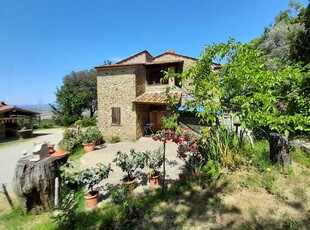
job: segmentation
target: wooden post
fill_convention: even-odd
[[[164,198],[165,183],[165,173],[166,175],[165,168],[165,156],[166,146],[166,142],[164,142],[163,153],[163,161],[164,159],[163,164],[163,173],[162,188],[162,194]]]
[[[279,163],[283,166],[281,167],[289,166],[291,163],[291,157],[289,151],[289,147],[288,138],[282,134],[276,133],[271,133],[269,138],[270,150],[270,160],[275,163]]]
[[[3,191],[8,201],[11,208],[14,209],[14,205],[6,189],[6,188],[5,184],[2,184]]]

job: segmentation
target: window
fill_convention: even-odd
[[[175,72],[177,73],[181,73],[180,68],[178,64],[168,64],[170,65],[165,64],[161,64],[159,65],[153,65],[147,66],[146,73],[146,80],[148,85],[157,85],[168,84],[168,81],[161,82],[160,80],[164,77],[164,72],[162,71],[168,71],[168,69],[170,69]]]
[[[112,118],[112,124],[116,125],[120,125],[121,123],[121,108],[119,107],[112,107],[111,110],[112,116],[111,114]]]

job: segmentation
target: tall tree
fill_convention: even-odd
[[[77,120],[82,118],[82,114],[85,110],[89,111],[90,117],[93,117],[97,109],[97,88],[96,71],[93,69],[76,72],[72,72],[68,75],[63,78],[63,84],[60,89],[57,87],[56,96],[56,100],[58,107],[52,106],[55,115],[57,120],[61,123],[65,125],[69,125]]]
[[[223,43],[207,46],[196,65],[190,68],[186,72],[176,75],[181,78],[181,82],[190,81],[189,93],[193,96],[193,100],[188,102],[188,107],[204,107],[204,112],[196,113],[203,121],[215,121],[218,110],[226,110],[224,102],[228,103],[234,107],[240,109],[239,115],[243,125],[249,128],[260,127],[268,127],[268,130],[274,130],[280,133],[288,134],[297,130],[305,130],[310,131],[310,103],[309,96],[304,90],[303,84],[309,79],[309,73],[299,65],[293,65],[280,69],[268,69],[266,61],[265,54],[257,49],[258,44],[256,40],[247,44],[237,43],[231,38],[227,43]],[[213,71],[213,60],[220,62],[225,62],[219,71]],[[168,76],[175,76],[173,72],[168,72]]]
[[[292,57],[295,61],[299,62],[299,61],[303,62],[304,66],[310,63],[310,3],[309,3],[306,9],[300,16],[302,25],[304,26],[304,30],[299,31],[297,35],[297,37],[295,41],[292,45],[292,50],[295,52],[292,52]]]
[[[293,55],[296,54],[296,47],[293,45],[297,43],[298,34],[304,33],[305,27],[303,23],[302,24],[302,20],[305,10],[302,4],[292,0],[289,4],[289,9],[282,11],[276,16],[273,24],[266,28],[264,33],[261,38],[258,39],[260,43],[258,47],[261,50],[265,53],[267,60],[267,66],[271,69],[282,68],[295,62]]]

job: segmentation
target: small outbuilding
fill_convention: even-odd
[[[33,120],[39,117],[40,113],[39,113],[14,106],[5,104],[3,101],[0,101],[0,140],[5,138],[17,136],[19,133],[22,137],[25,133],[26,136],[32,136],[33,126]],[[21,119],[27,119],[28,121],[27,127],[23,127],[20,131],[19,126]]]

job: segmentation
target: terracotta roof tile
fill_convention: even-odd
[[[135,103],[150,104],[167,104],[167,97],[165,93],[166,92],[147,92],[137,97],[134,101]],[[180,100],[182,92],[171,92],[170,95],[176,99],[178,101]]]

